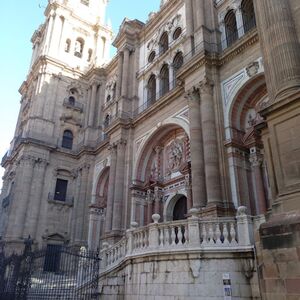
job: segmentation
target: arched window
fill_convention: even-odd
[[[63,134],[62,145],[62,147],[68,149],[72,149],[73,145],[73,133],[69,130],[65,130]]]
[[[91,61],[93,52],[92,49],[89,49],[88,52],[88,57],[87,61],[90,62]]]
[[[81,58],[83,53],[84,44],[84,40],[80,38],[78,38],[75,43],[75,48],[74,55],[77,57]]]
[[[110,122],[110,116],[108,113],[105,118],[104,125],[105,128],[109,126]]]
[[[159,47],[160,55],[161,55],[166,52],[169,48],[168,33],[166,32],[164,32],[161,37],[159,41]]]
[[[160,73],[161,85],[161,96],[165,95],[169,90],[169,66],[166,64],[165,63],[161,69]]]
[[[175,40],[179,38],[182,33],[182,29],[183,28],[179,27],[174,31],[173,38],[173,40]]]
[[[256,26],[256,22],[254,9],[253,2],[252,0],[243,0],[241,4],[241,6],[243,18],[244,31],[245,33],[247,32]]]
[[[173,62],[174,74],[174,78],[176,78],[176,74],[178,70],[182,67],[183,63],[183,54],[182,52],[178,52],[174,58]]]
[[[69,40],[68,38],[65,43],[65,52],[68,53],[70,52],[71,42],[70,38]]]
[[[148,57],[148,62],[150,63],[154,61],[156,54],[156,52],[155,51],[151,51],[151,52]]]
[[[229,46],[233,44],[238,38],[238,31],[237,27],[236,18],[235,14],[233,10],[230,10],[226,15],[224,19],[225,24],[226,36],[227,42],[227,46]]]
[[[147,92],[147,102],[151,103],[155,101],[156,99],[156,77],[153,73],[153,75],[151,75],[148,81]]]

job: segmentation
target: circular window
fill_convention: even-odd
[[[152,51],[149,56],[148,58],[148,62],[150,63],[154,61],[156,55],[155,51]]]
[[[174,40],[178,39],[180,36],[182,32],[182,30],[179,26],[174,32],[173,37]]]

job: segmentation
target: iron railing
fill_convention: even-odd
[[[82,112],[84,107],[85,106],[81,103],[77,101],[72,102],[68,99],[70,98],[65,98],[63,102],[63,105],[66,107],[81,111]]]

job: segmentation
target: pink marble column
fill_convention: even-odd
[[[205,207],[207,199],[206,197],[205,176],[204,164],[203,147],[201,124],[200,101],[199,89],[193,88],[186,93],[186,97],[188,101],[189,109],[190,133],[190,144],[191,166],[191,173],[192,190],[193,208]]]
[[[213,93],[213,84],[211,80],[205,78],[200,84],[199,86],[201,98],[201,119],[202,123],[203,145],[204,152],[205,170],[206,185],[207,195],[207,204],[218,204],[222,203],[222,198],[220,176],[218,153],[217,137],[215,119],[215,115]]]

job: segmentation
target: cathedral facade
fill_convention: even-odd
[[[21,86],[21,106],[14,137],[9,151],[1,161],[5,170],[0,211],[0,235],[13,250],[22,247],[24,238],[31,236],[37,248],[66,244],[100,250],[102,255],[101,292],[105,299],[225,299],[297,299],[300,294],[299,231],[300,165],[300,5],[297,0],[161,0],[160,11],[150,14],[146,23],[125,18],[116,37],[112,40],[112,29],[104,23],[107,0],[50,0],[45,11],[45,22],[32,35],[33,51],[29,74]],[[117,49],[116,57],[109,59],[109,53],[111,42]]]

